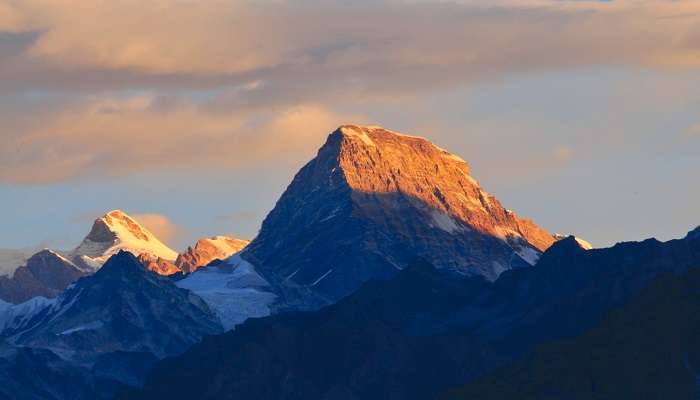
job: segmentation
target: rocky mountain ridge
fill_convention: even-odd
[[[533,223],[504,208],[496,198],[485,191],[471,175],[469,167],[465,161],[422,138],[400,134],[383,128],[345,125],[332,132],[315,157],[300,170],[265,220],[258,235],[241,255],[273,284],[296,285],[312,291],[331,303],[352,292],[367,280],[390,278],[416,256],[423,257],[440,269],[449,269],[460,275],[479,275],[493,281],[502,271],[534,265],[540,253],[555,241],[555,237]]]
[[[8,253],[15,260],[23,263],[9,275],[0,277],[0,299],[12,303],[20,303],[37,296],[51,298],[55,297],[71,283],[80,277],[94,273],[113,255],[123,250],[133,253],[147,269],[166,276],[178,273],[189,273],[208,264],[213,260],[226,258],[246,247],[248,241],[222,236],[200,239],[194,247],[189,247],[186,252],[179,254],[164,244],[152,233],[132,217],[120,210],[113,210],[95,220],[88,234],[74,250],[65,253],[44,249],[25,260],[17,256],[18,252]]]

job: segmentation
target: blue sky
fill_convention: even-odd
[[[207,2],[144,8],[125,2],[104,22],[103,11],[86,2],[70,10],[32,1],[0,4],[0,192],[0,248],[47,246],[67,249],[76,245],[98,215],[116,207],[135,215],[161,215],[167,223],[152,229],[178,250],[206,235],[231,234],[250,239],[296,171],[315,154],[329,132],[342,123],[369,123],[428,138],[469,161],[475,177],[507,206],[554,232],[574,233],[599,246],[654,236],[664,239],[679,237],[700,223],[698,175],[700,168],[700,27],[694,2],[630,2],[631,6],[582,2],[504,1],[485,8],[481,3],[381,2],[352,6],[333,3],[313,9],[305,2],[277,2],[255,7],[248,3]],[[132,24],[164,10],[166,17],[150,26]],[[88,21],[76,31],[75,14]]]

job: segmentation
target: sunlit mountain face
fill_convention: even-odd
[[[700,2],[692,0],[598,1],[565,0],[297,2],[57,2],[0,0],[0,399],[322,399],[326,400],[487,399],[694,399],[700,396],[696,316],[700,228],[700,156]]]

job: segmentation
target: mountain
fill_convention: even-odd
[[[182,272],[189,273],[217,259],[225,259],[244,248],[249,243],[243,240],[222,236],[199,240],[194,248],[190,247],[185,253],[179,255],[161,242],[156,237],[133,218],[116,209],[95,220],[89,233],[78,247],[64,256],[56,251],[45,249],[29,257],[22,251],[0,250],[0,266],[11,273],[6,276],[0,276],[0,300],[12,303],[20,303],[36,296],[54,298],[70,284],[82,276],[94,273],[110,257],[123,249],[137,256],[139,260],[147,269],[166,276]]]
[[[180,270],[185,273],[191,273],[217,259],[223,260],[244,249],[249,243],[249,241],[223,236],[214,236],[216,237],[200,239],[193,247],[188,247],[187,251],[179,255],[173,264]]]
[[[269,315],[273,312],[274,304],[278,297],[275,291],[265,279],[257,273],[254,267],[238,254],[220,263],[203,268],[175,282],[178,287],[191,291],[204,300],[217,315],[224,329],[228,330],[250,318],[257,318]]]
[[[137,221],[120,210],[114,210],[95,220],[89,233],[79,246],[69,253],[68,257],[79,267],[86,272],[93,272],[98,269],[113,255],[122,250],[126,250],[137,256],[144,253],[170,261],[174,261],[179,255],[160,241],[149,231],[141,225]]]
[[[83,271],[66,258],[51,250],[45,249],[31,256],[24,265],[16,269],[12,276],[0,276],[0,299],[13,303],[20,303],[37,296],[50,297],[55,297],[72,282],[84,275]]]
[[[5,337],[11,336],[14,332],[18,332],[27,328],[34,324],[34,317],[41,313],[46,309],[54,304],[56,300],[38,296],[18,304],[13,304],[5,302],[0,302],[0,336]]]
[[[114,255],[94,274],[79,279],[56,298],[49,300],[39,297],[18,305],[0,304],[0,323],[6,351],[0,353],[0,381],[5,390],[15,390],[4,379],[27,379],[27,367],[37,372],[36,384],[25,387],[22,396],[15,395],[11,398],[96,398],[108,398],[122,385],[138,386],[154,363],[160,358],[179,354],[206,336],[222,332],[220,321],[200,298],[188,291],[177,287],[171,280],[147,270],[131,253],[121,251]],[[45,396],[46,390],[60,393]],[[25,355],[35,360],[27,364]],[[66,382],[72,382],[78,388],[72,388]]]
[[[150,253],[142,253],[138,255],[139,261],[148,269],[162,275],[168,276],[179,273],[188,274],[208,265],[215,260],[224,260],[237,253],[248,245],[249,241],[223,236],[216,236],[212,238],[206,238],[198,240],[194,247],[188,247],[186,251],[178,255],[175,261],[168,260],[155,256]]]
[[[37,297],[18,305],[0,304],[0,324],[3,340],[0,346],[0,393],[8,398],[47,399],[74,399],[111,398],[116,390],[124,385],[138,386],[154,363],[160,358],[178,354],[200,341],[202,337],[222,332],[220,321],[200,298],[188,291],[177,287],[171,280],[147,270],[131,253],[121,251],[114,255],[94,274],[79,279],[54,300]]]
[[[551,234],[503,207],[495,197],[485,191],[470,174],[470,169],[465,161],[422,138],[404,135],[381,128],[346,125],[331,133],[315,158],[300,170],[263,223],[259,234],[243,252],[242,257],[255,266],[262,275],[274,285],[296,285],[312,291],[331,303],[351,293],[367,280],[391,278],[416,256],[424,258],[440,269],[448,269],[460,275],[478,275],[494,281],[502,271],[533,265],[540,254],[556,240]]]
[[[162,357],[180,352],[199,340],[204,335],[221,332],[220,322],[201,299],[189,292],[177,287],[168,279],[146,270],[131,253],[121,251],[110,258],[108,262],[93,275],[82,278],[63,292],[51,306],[34,316],[32,325],[11,335],[12,342],[21,345],[49,349],[60,352],[71,352],[76,357],[115,352],[146,352]]]
[[[641,242],[620,243],[611,248],[585,250],[573,236],[551,245],[534,267],[506,271],[493,283],[478,277],[458,277],[444,269],[434,269],[425,261],[400,271],[395,278],[383,281],[370,281],[357,291],[334,304],[316,311],[284,313],[257,319],[250,319],[225,334],[207,338],[180,356],[163,360],[155,368],[141,390],[124,394],[125,399],[174,398],[226,399],[231,398],[281,399],[418,399],[431,398],[449,389],[466,383],[517,360],[544,343],[578,336],[599,324],[611,310],[625,305],[661,274],[681,274],[700,265],[700,240],[688,237],[663,243],[652,239]]]
[[[52,352],[48,350],[13,346],[0,339],[0,395],[1,399],[27,400],[100,399],[109,400],[120,385],[101,379],[92,379],[88,368],[68,362]]]
[[[78,247],[64,256],[56,251],[45,249],[29,257],[10,275],[0,277],[0,299],[12,303],[20,303],[36,296],[55,297],[78,278],[95,272],[107,259],[121,250],[127,250],[138,256],[142,256],[142,262],[151,269],[166,276],[181,270],[172,263],[177,257],[177,253],[166,246],[135,220],[121,211],[116,210],[108,213],[96,220],[87,236]],[[19,252],[3,251],[5,263],[23,261]]]
[[[667,274],[660,277],[631,302],[614,311],[599,325],[580,336],[541,346],[535,353],[514,364],[497,371],[445,396],[446,399],[478,399],[487,400],[514,399],[630,399],[697,399],[700,392],[700,339],[697,334],[700,330],[700,270],[694,269],[681,275]]]

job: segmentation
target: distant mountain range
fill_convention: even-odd
[[[602,376],[611,377],[630,359],[650,364],[655,358],[634,356],[635,346],[606,349],[595,347],[596,340],[620,340],[626,334],[632,343],[649,343],[655,332],[619,328],[619,324],[653,325],[653,320],[640,320],[639,305],[658,299],[664,288],[675,290],[668,303],[652,310],[659,320],[677,303],[694,300],[694,268],[700,266],[700,227],[680,240],[619,243],[612,248],[596,249],[577,237],[554,235],[505,208],[472,177],[467,162],[424,139],[372,126],[345,125],[332,132],[316,156],[297,173],[251,243],[221,236],[202,240],[179,255],[125,213],[115,210],[96,220],[89,234],[75,250],[64,254],[47,249],[33,256],[11,276],[0,279],[0,325],[0,398],[82,399],[103,398],[144,399],[421,399],[438,397],[499,398],[499,393],[516,393],[526,380],[533,398],[549,398],[538,389],[556,379],[566,400],[585,393],[586,368],[572,370],[568,376],[545,373],[546,365],[560,363],[563,372],[569,358],[587,366],[586,354],[620,358]],[[685,367],[666,370],[665,380],[698,370],[693,341],[670,347],[671,330],[664,328],[657,333],[667,341],[658,347],[674,356],[666,360],[676,367],[680,359]],[[675,326],[685,317],[691,323],[692,306],[670,317],[669,322],[687,337],[693,326]],[[629,383],[649,372],[639,368],[639,373],[618,378]],[[615,397],[633,392],[605,391]],[[531,379],[524,371],[540,371]]]
[[[89,233],[75,249],[66,253],[45,249],[24,260],[15,252],[11,253],[16,261],[21,263],[11,275],[0,277],[0,299],[12,303],[20,303],[36,296],[51,298],[55,297],[69,285],[80,277],[94,273],[113,255],[123,250],[131,252],[149,269],[161,275],[171,275],[177,273],[190,273],[217,259],[224,259],[241,250],[247,245],[248,241],[221,236],[199,240],[194,248],[189,247],[183,254],[179,254],[164,244],[152,233],[127,214],[119,210],[114,210],[95,220]]]

